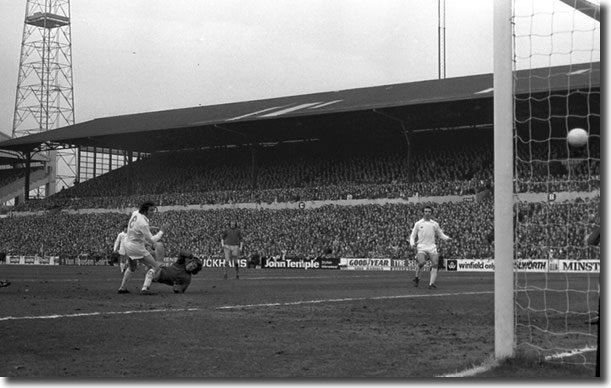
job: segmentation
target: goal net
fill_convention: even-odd
[[[595,369],[598,326],[594,322],[598,315],[600,266],[599,247],[586,245],[585,240],[595,224],[599,224],[600,184],[600,38],[599,5],[586,0],[513,0],[512,5],[511,29],[512,38],[512,68],[513,154],[513,276],[514,354],[537,358],[551,362],[578,364]],[[567,132],[574,128],[584,128],[589,134],[587,144],[578,148],[567,143]]]

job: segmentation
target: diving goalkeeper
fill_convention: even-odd
[[[190,285],[192,276],[200,272],[203,267],[202,261],[198,258],[192,255],[191,251],[183,250],[179,254],[178,258],[174,263],[167,265],[162,265],[153,277],[152,281],[172,286],[175,293],[184,293]]]

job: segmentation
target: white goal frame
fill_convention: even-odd
[[[518,317],[516,313],[516,280],[514,272],[515,244],[516,237],[515,228],[516,219],[514,209],[517,202],[514,186],[516,169],[514,151],[515,102],[514,95],[514,69],[516,57],[520,57],[519,51],[514,44],[514,0],[493,0],[493,49],[494,125],[494,247],[495,272],[494,279],[495,359],[500,360],[515,356],[518,347],[516,325]],[[585,0],[559,0],[566,5],[600,23],[600,6]],[[566,55],[566,52],[558,51],[558,54]],[[581,33],[589,31],[576,29]],[[559,33],[568,32],[560,30]]]
[[[513,171],[514,167],[513,152],[513,81],[512,8],[512,0],[494,0],[493,54],[494,60],[493,74],[494,90],[494,241],[495,274],[494,281],[495,333],[495,358],[499,360],[514,356],[515,350],[515,330],[513,262],[513,237]]]

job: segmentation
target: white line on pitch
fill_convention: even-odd
[[[452,293],[434,294],[404,295],[372,297],[352,298],[327,299],[304,301],[269,303],[245,305],[222,306],[215,308],[218,310],[225,310],[247,308],[285,306],[311,304],[332,303],[367,300],[401,299],[414,298],[466,295],[490,294],[494,291],[484,291],[480,292]],[[18,317],[12,316],[4,317],[0,317],[0,321],[19,320],[37,320],[84,317],[112,315],[124,315],[150,313],[185,312],[202,311],[202,308],[186,308],[182,309],[160,309],[140,310],[99,312],[68,314],[58,314],[38,316],[24,316]]]
[[[453,373],[438,376],[436,377],[457,378],[472,377],[482,373],[486,372],[499,365],[498,361],[491,357],[487,360],[480,366],[475,366],[470,369],[459,372]]]
[[[0,317],[0,321],[17,320],[26,320],[49,319],[67,318],[80,317],[99,316],[108,315],[122,315],[135,314],[150,313],[173,312],[196,311],[201,309],[195,308],[189,308],[185,309],[163,309],[141,310],[137,310],[117,312],[94,312],[88,313],[66,314],[58,314],[42,316],[29,316],[15,317],[11,316],[5,317]]]
[[[560,353],[549,355],[545,357],[545,360],[550,360],[566,358],[576,355],[577,355],[589,352],[596,351],[597,347],[586,346],[583,348],[579,349],[575,349]]]
[[[326,299],[304,301],[268,303],[243,305],[218,306],[216,309],[240,309],[245,308],[268,307],[285,306],[311,304],[330,303],[344,302],[368,300],[400,299],[406,299],[428,297],[454,296],[459,295],[466,295],[489,294],[495,293],[492,291],[483,291],[479,292],[454,293],[432,294],[405,295],[389,296],[370,297],[354,298]]]
[[[499,362],[491,358],[479,366],[474,366],[473,368],[459,372],[436,376],[439,377],[472,377],[477,375],[488,371],[495,367],[499,366]],[[567,358],[579,354],[595,351],[597,347],[585,346],[584,348],[578,349],[574,349],[566,352],[550,355],[545,357],[545,360],[550,361],[548,360]]]
[[[84,279],[55,279],[25,278],[19,279],[21,278],[11,278],[11,281],[15,282],[16,281],[26,282],[47,283],[54,283],[73,282],[77,282],[84,281]]]

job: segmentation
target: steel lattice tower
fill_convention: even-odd
[[[38,133],[72,124],[75,122],[72,66],[70,8],[70,0],[27,0],[20,60],[12,136],[17,137]],[[56,180],[48,185],[46,195],[53,194],[57,188],[71,185],[75,177],[75,149],[60,149],[56,151],[50,151],[48,157]]]

